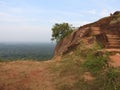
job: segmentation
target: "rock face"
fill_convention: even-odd
[[[55,50],[54,56],[57,57],[55,56],[60,56],[69,52],[73,50],[80,44],[81,40],[83,40],[86,44],[90,44],[94,42],[95,41],[99,42],[100,43],[106,48],[120,48],[120,11],[116,11],[115,13],[107,17],[105,17],[93,23],[88,24],[80,27],[79,29],[78,27],[78,30],[73,31],[70,35],[66,37],[57,44]]]

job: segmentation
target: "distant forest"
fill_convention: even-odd
[[[12,44],[8,43],[9,44],[0,44],[0,61],[4,61],[8,60],[6,61],[11,60],[9,61],[14,60],[48,60],[52,58],[53,56],[55,44],[51,43],[41,43],[37,44],[33,43],[23,44],[14,44],[16,43]]]

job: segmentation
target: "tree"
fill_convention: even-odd
[[[57,43],[62,39],[72,32],[73,30],[73,29],[72,25],[71,25],[67,23],[61,23],[59,24],[57,23],[53,26],[52,31],[52,36],[51,40],[54,41],[58,42]]]

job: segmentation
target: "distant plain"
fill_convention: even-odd
[[[53,43],[0,43],[0,61],[5,61],[20,60],[38,60],[36,61],[44,60],[48,60],[52,58],[53,56],[55,44]]]

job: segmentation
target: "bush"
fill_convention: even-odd
[[[67,23],[61,23],[59,24],[57,23],[53,26],[52,31],[52,36],[51,41],[52,39],[54,42],[54,39],[57,43],[65,37],[70,34],[73,30],[73,29],[72,25],[71,25]]]
[[[97,73],[105,68],[106,66],[107,59],[101,56],[96,57],[94,56],[88,56],[87,59],[83,64],[84,67],[92,73]]]
[[[100,90],[120,90],[120,69],[113,68],[109,68],[107,69],[103,72],[99,74],[96,78],[95,83],[94,81],[95,85],[94,83],[95,87],[98,87],[99,89]]]

